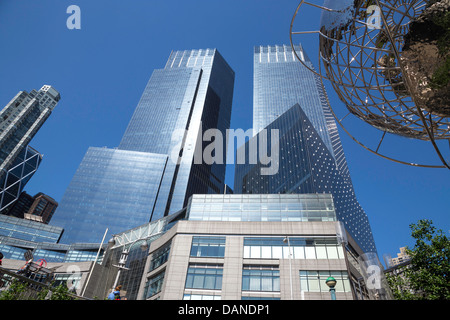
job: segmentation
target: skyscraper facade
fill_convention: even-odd
[[[34,200],[28,211],[24,215],[25,219],[41,222],[47,224],[49,223],[58,205],[58,203],[54,199],[47,195],[42,193],[39,193],[34,196]]]
[[[41,192],[33,196],[29,195],[27,192],[23,191],[13,205],[12,205],[5,210],[4,214],[18,218],[31,220],[47,224],[49,223],[58,205],[58,204],[54,199],[47,195]]]
[[[31,92],[21,91],[0,111],[0,211],[3,211],[17,200],[25,185],[37,169],[42,159],[42,155],[28,145],[37,132],[48,118],[60,99],[60,93],[50,85],[45,85],[38,91],[34,89]]]
[[[0,179],[0,213],[10,215],[9,211],[13,205],[17,202],[25,186],[37,170],[44,156],[30,146],[26,146],[15,159]]]
[[[60,95],[52,86],[44,85],[39,91],[33,90],[29,93],[22,91],[17,94],[3,109],[0,113],[0,176],[2,176],[15,159],[27,145],[50,115],[60,99]]]
[[[167,154],[169,158],[159,193],[152,216],[152,221],[184,207],[190,195],[197,193],[224,193],[225,166],[218,161],[212,164],[194,162],[194,153],[202,151],[209,142],[203,142],[203,133],[210,129],[218,129],[224,137],[230,125],[234,80],[234,72],[216,49],[173,51],[163,69],[154,71],[147,85],[120,144],[118,149],[163,154]]]
[[[254,53],[254,95],[253,120],[254,137],[242,147],[250,150],[249,145],[254,141],[258,141],[263,129],[270,134],[274,130],[279,130],[277,145],[279,155],[276,166],[278,170],[274,175],[261,175],[262,164],[252,164],[248,161],[235,167],[234,193],[329,193],[333,195],[338,219],[344,223],[349,232],[364,251],[376,251],[375,244],[367,216],[356,199],[336,125],[332,116],[326,95],[315,75],[302,65],[295,56],[290,46],[267,46],[265,47],[256,47]],[[301,46],[297,46],[296,49],[304,63],[314,68]],[[266,148],[272,150],[272,145]]]
[[[186,205],[189,197],[195,193],[223,193],[225,186],[225,171],[226,165],[219,162],[209,163],[194,161],[195,153],[204,149],[203,133],[210,128],[216,128],[224,133],[229,128],[234,81],[234,72],[216,49],[173,51],[163,69],[154,70],[118,147],[114,149],[100,148],[90,148],[86,154],[66,191],[52,220],[54,224],[64,227],[65,231],[61,241],[66,243],[98,241],[108,227],[110,235],[156,220],[181,209]]]

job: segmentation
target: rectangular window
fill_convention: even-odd
[[[337,238],[312,238],[290,237],[289,242],[283,237],[246,237],[244,240],[244,258],[257,259],[289,259],[290,257],[294,259],[343,259],[344,257],[342,247],[337,244]]]
[[[300,271],[300,290],[307,292],[328,292],[329,288],[325,282],[327,278],[331,276],[336,279],[336,292],[350,292],[351,290],[349,279],[346,271],[312,271],[309,270],[305,271]]]
[[[165,272],[161,272],[150,279],[148,281],[146,284],[145,292],[146,296],[146,298],[148,298],[160,292],[162,288],[163,283],[165,274]]]
[[[252,291],[275,292],[280,292],[280,273],[277,266],[244,266],[242,280],[242,291]]]
[[[222,265],[211,265],[191,264],[188,269],[186,281],[185,288],[190,289],[202,289],[221,290],[222,285],[223,267]]]
[[[241,300],[280,300],[280,297],[259,297],[247,296],[243,296],[242,295]]]
[[[202,237],[198,236],[192,238],[192,245],[191,249],[190,256],[197,257],[220,257],[218,258],[224,257],[225,251],[225,237]]]
[[[221,300],[221,296],[219,295],[209,295],[199,294],[185,293],[183,297],[183,300]]]
[[[150,270],[148,271],[151,271],[157,268],[166,262],[167,262],[169,256],[170,250],[170,244],[168,244],[154,252],[152,256],[152,259],[150,265]]]
[[[53,286],[58,287],[56,286],[63,285],[69,285],[71,289],[72,288],[79,288],[80,286],[80,281],[82,276],[81,273],[76,273],[72,274],[56,274],[54,278],[54,281]],[[69,281],[70,283],[67,282]]]

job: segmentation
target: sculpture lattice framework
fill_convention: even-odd
[[[299,61],[323,80],[328,80],[350,113],[383,132],[376,150],[369,148],[350,134],[332,110],[336,120],[353,139],[366,149],[387,159],[401,163],[421,167],[450,168],[437,145],[436,140],[450,140],[450,83],[449,78],[450,54],[450,31],[449,26],[450,0],[325,0],[318,4],[302,0],[298,6],[291,23],[290,36],[292,47]],[[379,153],[379,148],[387,133],[431,142],[443,165],[428,165],[401,161]],[[319,71],[309,68],[294,50],[293,35],[319,34]],[[294,20],[298,17],[300,10],[308,6],[321,12],[320,27],[318,31],[293,31]]]

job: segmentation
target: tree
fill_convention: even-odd
[[[33,291],[36,289],[29,289],[29,284],[16,279],[11,282],[11,284],[8,289],[0,293],[0,300],[73,300],[74,298],[70,295],[67,287],[63,284],[52,288],[51,290],[47,287],[42,287],[40,291],[36,294],[30,294],[30,290]]]
[[[442,230],[437,230],[433,225],[431,220],[423,219],[425,220],[419,220],[417,224],[411,224],[412,236],[415,240],[415,245],[411,250],[407,247],[406,252],[411,258],[410,264],[402,267],[398,270],[396,275],[391,275],[387,277],[395,298],[403,300],[450,300],[450,241],[448,237],[443,234]]]
[[[26,284],[17,280],[13,280],[11,283],[10,287],[6,290],[0,293],[0,300],[20,300],[22,299],[22,295],[26,292],[27,286]]]

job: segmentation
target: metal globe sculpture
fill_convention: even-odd
[[[329,81],[339,97],[346,105],[348,112],[383,132],[382,138],[376,150],[369,148],[354,137],[343,127],[346,132],[357,142],[365,148],[383,157],[400,163],[423,167],[450,168],[436,143],[437,140],[450,140],[450,33],[449,28],[450,0],[435,1],[413,0],[326,0],[320,5],[302,0],[298,6],[291,23],[290,35],[291,43],[294,53],[293,35],[317,33],[319,37],[319,72],[306,66],[319,77]],[[386,134],[392,134],[431,142],[443,165],[426,165],[402,161],[380,154],[378,149]],[[321,10],[319,31],[294,31],[293,26],[302,6],[310,6]],[[339,124],[343,126],[340,120],[335,116]],[[299,61],[303,63],[302,59],[297,55]]]

